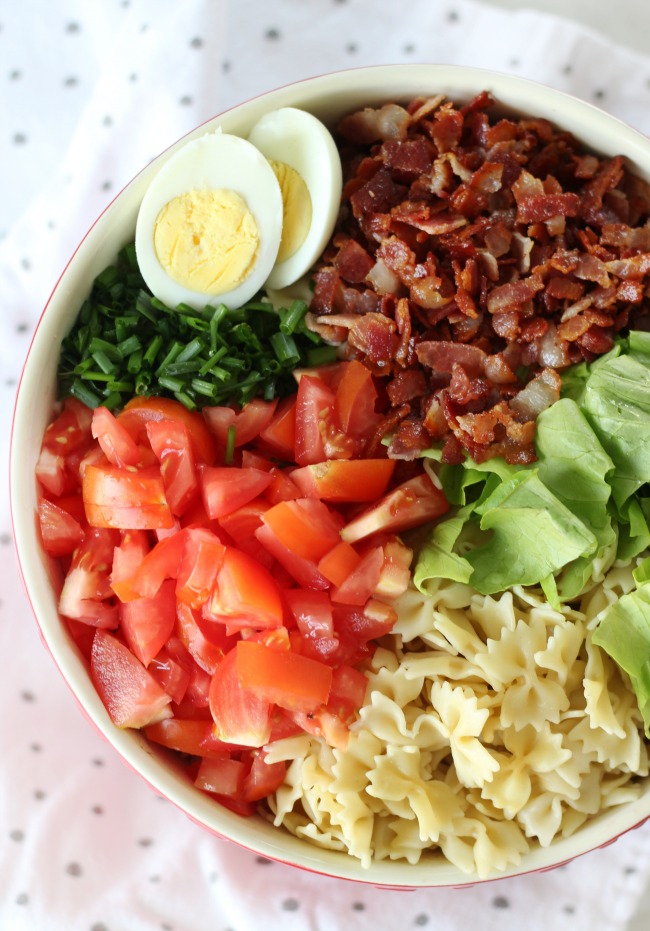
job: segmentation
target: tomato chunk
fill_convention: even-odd
[[[267,763],[265,750],[252,751],[252,760],[250,769],[245,778],[242,788],[242,796],[245,801],[257,801],[266,797],[277,790],[284,781],[286,774],[287,764],[283,761],[272,763]]]
[[[216,444],[202,415],[197,412],[190,411],[179,402],[172,399],[159,397],[137,397],[130,400],[117,418],[129,431],[140,444],[146,437],[146,426],[149,421],[164,420],[182,422],[187,429],[196,461],[211,464],[216,460]]]
[[[130,650],[110,633],[98,629],[95,633],[91,654],[91,677],[99,695],[114,724],[119,727],[132,727],[139,728],[171,716],[172,712],[169,706],[171,699]]]
[[[152,468],[132,471],[109,465],[87,465],[84,471],[82,491],[88,522],[97,527],[113,527],[119,529],[146,529],[167,528],[173,526],[174,519],[166,498],[160,469]]]
[[[204,467],[201,471],[200,479],[205,509],[210,518],[218,519],[236,511],[260,495],[274,480],[270,472],[256,468],[216,467]]]
[[[237,643],[237,674],[243,687],[251,689],[259,696],[281,707],[294,710],[312,711],[328,701],[332,680],[332,669],[323,663],[291,651],[273,649],[265,644],[251,640],[242,640]]]
[[[380,501],[356,517],[345,526],[341,532],[341,538],[350,544],[381,531],[398,532],[413,528],[434,520],[449,510],[449,504],[443,492],[437,488],[426,473],[422,474],[406,481],[383,497]]]
[[[283,621],[283,607],[279,589],[269,572],[253,558],[233,547],[226,547],[209,603],[209,616],[226,622],[230,631],[250,627],[259,628],[273,628],[281,626]]]
[[[269,742],[271,731],[271,703],[264,699],[254,691],[241,685],[237,670],[237,652],[234,648],[224,658],[217,668],[211,680],[209,695],[210,710],[215,723],[215,731],[219,740],[251,747],[260,747]]]
[[[71,516],[67,511],[46,499],[39,501],[38,512],[41,537],[45,551],[49,554],[56,557],[72,553],[84,538],[84,530],[80,523]]]
[[[176,515],[183,515],[193,502],[199,491],[199,485],[193,448],[187,426],[181,421],[148,421],[146,428],[151,447],[159,462],[166,495],[172,512]]]
[[[179,599],[194,608],[200,608],[208,599],[224,557],[225,547],[214,533],[206,528],[186,528],[185,539],[181,561],[178,568],[176,594]]]
[[[296,428],[296,400],[295,395],[281,400],[269,425],[260,431],[259,439],[270,451],[286,461],[293,461],[295,444]]]
[[[167,641],[174,630],[176,619],[175,583],[171,580],[163,582],[156,594],[152,598],[142,597],[123,603],[120,608],[120,628],[131,651],[141,662],[144,666],[148,666]]]
[[[240,447],[252,441],[264,430],[268,427],[272,420],[278,403],[277,399],[267,401],[256,398],[247,403],[240,409],[223,406],[205,407],[203,413],[206,423],[219,444],[223,447],[227,445],[229,429],[234,428],[235,432],[234,447]]]
[[[91,427],[92,435],[98,442],[102,450],[110,463],[118,467],[135,466],[141,461],[141,452],[139,447],[127,430],[106,407],[100,406],[93,411]]]
[[[347,460],[341,459],[327,461],[310,465],[294,470],[291,474],[291,479],[302,491],[305,496],[340,503],[374,501],[385,493],[395,468],[395,461],[388,459],[363,459]]]

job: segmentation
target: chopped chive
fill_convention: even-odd
[[[282,332],[277,332],[271,336],[270,341],[277,358],[280,363],[285,363],[290,362],[297,363],[300,359],[300,354],[294,341],[293,337]]]
[[[236,426],[232,424],[227,428],[226,446],[224,460],[227,465],[231,465],[234,458],[234,454],[236,438]]]
[[[170,390],[175,394],[182,392],[185,386],[185,383],[183,379],[178,377],[165,376],[161,376],[158,378],[160,385]]]
[[[195,410],[197,406],[195,402],[187,393],[182,391],[177,391],[179,392],[174,392],[174,397],[189,410]]]
[[[307,310],[307,305],[304,301],[294,300],[287,311],[281,314],[281,319],[280,328],[281,332],[288,335],[292,334],[303,320]]]
[[[130,355],[127,361],[127,371],[131,374],[138,374],[142,368],[143,360],[143,354],[141,349],[138,349]]]
[[[101,398],[90,389],[81,380],[76,379],[70,387],[70,394],[72,395],[88,407],[93,408],[101,406],[102,402]]]
[[[113,361],[118,362],[121,360],[122,356],[118,347],[104,339],[94,337],[90,340],[89,351],[92,354],[98,352],[102,353]]]
[[[163,343],[163,337],[159,334],[158,334],[152,338],[143,356],[143,364],[152,365]]]
[[[333,346],[325,345],[307,350],[307,366],[318,366],[328,364],[337,360],[337,349]]]
[[[156,371],[156,375],[160,375],[165,370],[166,366],[173,362],[182,350],[182,345],[178,341],[174,341],[167,354],[158,367]]]
[[[99,350],[91,354],[92,358],[102,371],[103,373],[112,375],[116,370],[115,362],[112,362],[104,351]]]
[[[196,361],[190,361],[182,362],[176,361],[164,367],[163,374],[174,376],[192,373],[200,371],[200,363]]]
[[[185,362],[191,360],[203,350],[203,342],[197,337],[190,341],[178,355],[175,361],[179,363]]]
[[[122,358],[127,357],[137,350],[141,348],[141,344],[137,336],[131,334],[131,336],[119,342],[118,343],[117,348]]]
[[[134,385],[133,381],[111,381],[107,383],[107,390],[111,392],[117,391],[125,393],[132,393],[134,389]]]
[[[228,350],[226,346],[222,346],[219,350],[215,351],[213,355],[200,367],[199,374],[203,376],[213,369],[221,359],[226,354]]]
[[[121,406],[123,402],[123,397],[121,393],[116,391],[112,392],[103,400],[103,405],[111,411]]]
[[[204,379],[194,378],[191,383],[193,390],[202,395],[211,398],[216,397],[218,390],[218,386],[213,382],[204,381]]]

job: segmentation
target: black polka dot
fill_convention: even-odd
[[[605,90],[601,89],[596,89],[593,95],[595,99],[599,100],[603,99],[606,95],[606,94]]]
[[[31,261],[27,258],[25,257],[21,259],[21,267],[25,270],[30,270],[32,266]]]
[[[415,45],[411,43],[408,44],[403,47],[403,52],[406,54],[412,54],[415,50]]]
[[[11,542],[11,538],[10,534],[6,533],[0,533],[0,545],[9,545]],[[40,751],[41,747],[37,744],[31,745],[31,749],[36,751]],[[21,327],[27,328],[27,324],[22,324],[24,325],[19,325],[18,330],[22,332]]]
[[[29,895],[25,892],[21,892],[16,898],[16,903],[19,905],[26,905],[29,901]]]
[[[92,806],[91,810],[94,814],[98,815],[102,815],[104,812],[104,808],[100,805],[96,805]]]
[[[107,127],[112,125],[113,123],[113,119],[111,115],[105,115],[102,121],[102,124]]]
[[[267,865],[273,865],[273,861],[265,857],[261,856],[257,856],[254,861],[258,863],[258,864],[266,866]]]
[[[224,73],[228,73],[231,69],[231,62],[226,60],[222,64],[222,72]]]
[[[54,230],[56,227],[56,222],[53,220],[49,220],[47,223],[47,228],[50,230]]]
[[[292,898],[288,898],[282,901],[282,909],[286,911],[295,911],[299,909],[299,903],[296,899]]]
[[[203,39],[199,37],[194,37],[190,42],[190,47],[195,49],[199,49],[203,47]]]
[[[573,73],[573,66],[570,64],[564,65],[563,72],[565,75],[569,75]]]
[[[27,141],[27,136],[23,133],[19,132],[19,133],[14,134],[13,143],[17,145],[24,145]]]
[[[417,926],[423,926],[429,923],[429,916],[424,913],[419,913],[415,918],[413,923]]]
[[[27,702],[32,702],[36,699],[34,693],[28,690],[24,690],[21,694],[22,699]]]
[[[69,76],[64,79],[64,87],[74,87],[78,85],[79,79],[75,76]]]
[[[193,98],[189,95],[184,95],[184,96],[180,98],[179,103],[183,106],[188,106],[192,104],[193,102]]]
[[[498,896],[494,898],[492,903],[494,907],[499,908],[506,908],[510,907],[510,902],[506,897],[502,896]]]
[[[160,926],[162,930],[163,931],[173,931],[173,926],[166,922],[162,922]]]
[[[447,13],[447,18],[449,22],[456,22],[460,19],[459,14],[456,10],[452,10]]]
[[[144,848],[151,846],[153,844],[153,840],[151,838],[147,837],[143,837],[138,840],[139,847],[140,846]]]
[[[80,27],[79,23],[75,22],[70,22],[66,24],[65,31],[70,34],[75,34],[79,32],[81,27]]]
[[[65,872],[69,875],[75,877],[81,876],[83,871],[79,863],[73,861],[67,864],[65,868]]]
[[[160,880],[160,876],[155,874],[149,877],[149,881],[152,883],[158,883]]]
[[[108,931],[108,927],[102,922],[96,922],[91,926],[90,931]]]
[[[43,800],[46,796],[46,794],[43,790],[39,789],[36,789],[33,794],[35,799],[39,800]]]
[[[636,873],[638,869],[634,866],[629,865],[631,866],[626,866],[623,871],[625,875],[631,875]]]
[[[14,829],[10,831],[9,836],[13,841],[17,842],[21,842],[24,838],[24,832],[19,829]]]
[[[101,190],[104,191],[109,191],[112,187],[112,182],[109,180],[105,180],[101,185]]]
[[[564,906],[563,911],[567,914],[574,914],[575,912],[575,906],[571,905],[568,905]]]
[[[35,743],[30,744],[30,749],[34,752],[38,753],[42,751],[42,747],[39,743],[33,742]],[[26,329],[26,325],[18,325],[17,330],[22,332]],[[0,539],[0,542],[4,543],[4,539]],[[23,327],[23,330],[20,329]]]
[[[265,33],[265,38],[269,40],[278,40],[280,37],[280,32],[275,28],[268,28]]]
[[[138,74],[134,72],[129,75],[129,80],[131,83],[135,83],[138,79]]]
[[[345,48],[346,52],[353,54],[357,52],[358,50],[358,46],[354,43],[348,43]]]
[[[12,82],[13,81],[19,80],[22,76],[22,71],[18,69],[13,69],[9,74],[9,78]]]
[[[91,763],[95,766],[100,767],[104,766],[104,760],[100,758],[94,758]]]
[[[358,911],[364,911],[366,906],[363,902],[357,901],[352,904],[352,906],[353,910]]]
[[[5,380],[5,386],[10,387],[15,386],[16,384],[16,379],[12,378],[10,378]]]
[[[519,59],[515,58],[511,58],[509,62],[509,66],[515,68],[520,66],[520,62]]]

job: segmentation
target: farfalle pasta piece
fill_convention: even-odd
[[[480,740],[481,733],[489,715],[488,708],[479,708],[477,698],[466,695],[461,687],[452,688],[448,682],[432,684],[431,693],[431,702],[447,732],[453,762],[460,781],[467,787],[478,787],[491,780],[498,767],[497,762]]]

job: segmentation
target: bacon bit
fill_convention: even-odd
[[[375,264],[374,260],[364,248],[352,239],[346,239],[334,260],[334,266],[342,279],[351,284],[362,283]]]
[[[347,115],[338,128],[345,174],[342,207],[334,235],[313,275],[316,283],[307,324],[332,342],[341,341],[344,356],[363,360],[374,373],[383,414],[372,443],[378,452],[384,436],[392,434],[391,455],[409,460],[428,440],[442,443],[442,461],[459,462],[467,453],[479,462],[498,455],[513,463],[533,462],[535,417],[559,396],[559,370],[609,350],[617,333],[643,317],[650,292],[650,190],[647,184],[629,173],[621,156],[605,160],[582,150],[568,132],[557,132],[547,120],[493,117],[491,96],[485,91],[461,108],[439,96],[413,99],[407,107],[392,103]]]

